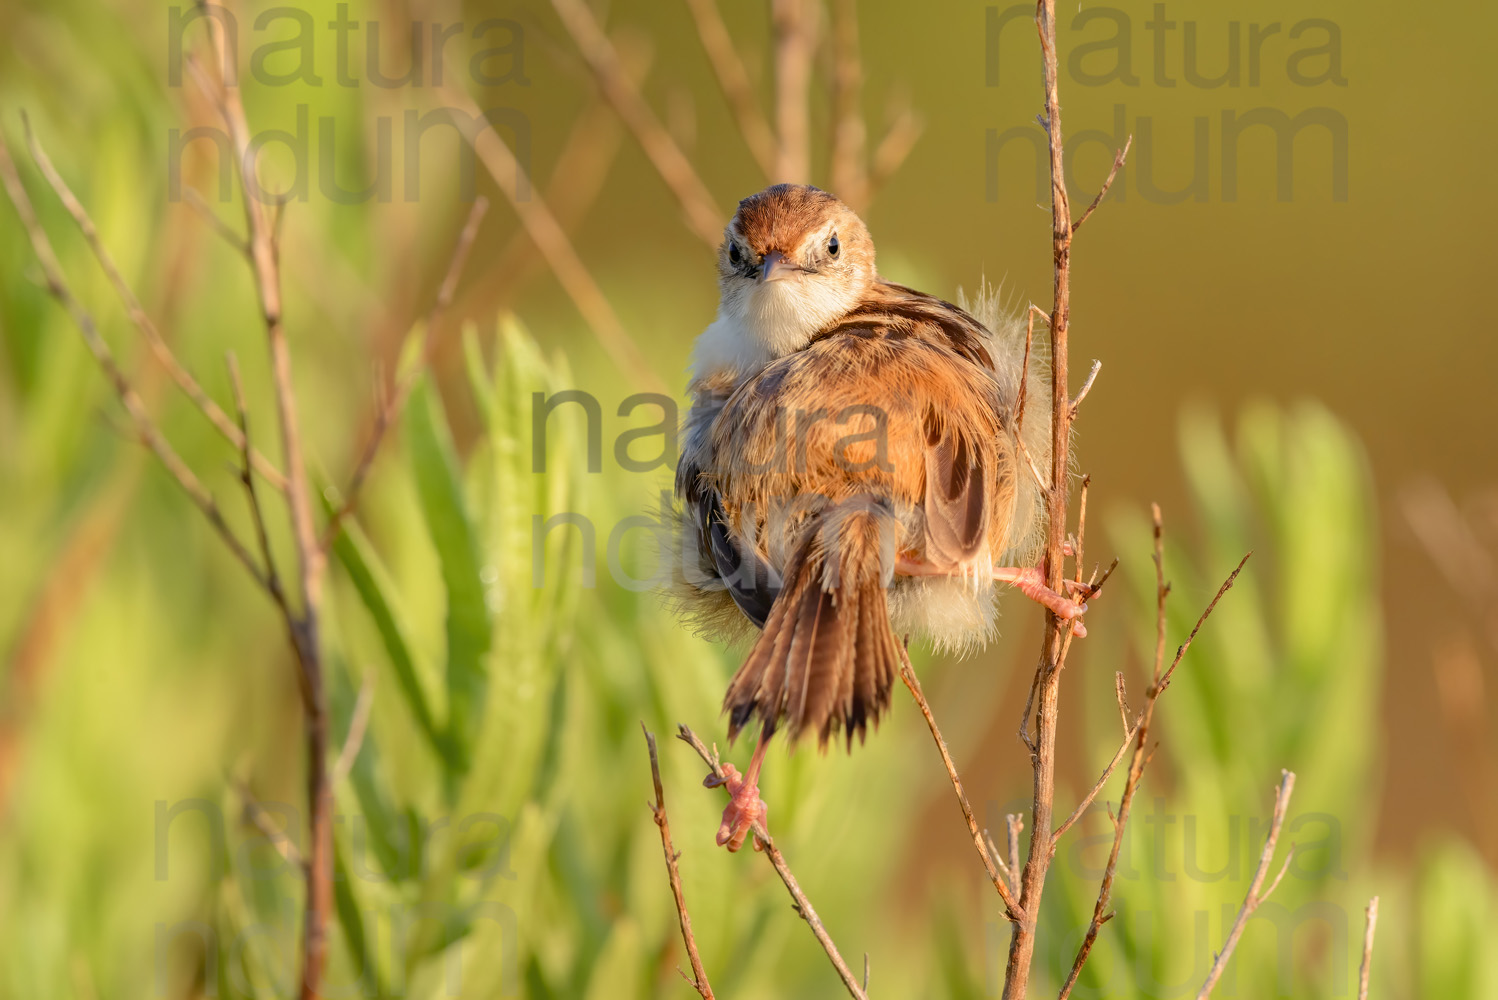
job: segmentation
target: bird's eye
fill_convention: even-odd
[[[838,255],[840,247],[839,240],[835,234],[830,237],[827,248],[830,255],[834,257]]]
[[[741,262],[741,254],[739,246],[735,243],[731,243],[729,251],[729,259],[732,264],[736,266]]]

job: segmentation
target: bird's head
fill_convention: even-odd
[[[867,229],[857,214],[829,193],[806,185],[776,184],[742,201],[725,234],[718,261],[721,295],[720,314],[772,356],[781,356],[803,348],[812,336],[853,310],[877,279],[874,246]]]

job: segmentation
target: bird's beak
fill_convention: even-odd
[[[786,278],[801,270],[793,264],[779,251],[771,251],[764,256],[758,278],[756,283],[761,284]]]

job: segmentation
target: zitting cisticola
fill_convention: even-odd
[[[724,697],[731,738],[755,715],[763,729],[746,775],[727,766],[731,796],[717,840],[736,851],[765,809],[756,785],[767,741],[782,724],[791,740],[814,732],[823,745],[841,729],[849,742],[888,707],[901,659],[894,630],[923,634],[945,648],[979,645],[993,632],[993,583],[1008,581],[1070,621],[1086,608],[1046,588],[1034,562],[1044,530],[1043,500],[1014,435],[1024,347],[1013,320],[1001,324],[993,295],[981,296],[975,311],[992,313],[988,326],[960,307],[879,278],[871,236],[856,214],[830,194],[812,187],[780,184],[744,200],[728,226],[718,258],[721,298],[718,316],[695,343],[691,364],[690,407],[676,484],[685,543],[683,605],[709,631],[730,633],[751,624],[762,630]],[[1026,403],[1025,449],[1043,468],[1049,464],[1049,413]],[[1048,397],[1031,387],[1028,400]]]

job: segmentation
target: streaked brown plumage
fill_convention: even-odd
[[[985,640],[992,627],[992,583],[1004,579],[1071,617],[1076,606],[1043,588],[1034,569],[1002,569],[1033,562],[1043,525],[1039,492],[1021,463],[1014,429],[1021,363],[1013,337],[995,336],[998,311],[992,297],[980,298],[988,327],[962,307],[878,278],[872,240],[860,219],[832,195],[807,186],[778,185],[742,201],[719,251],[721,310],[694,349],[689,413],[677,483],[685,541],[683,594],[687,608],[711,630],[732,634],[735,620],[763,628],[724,698],[731,737],[757,715],[763,732],[747,776],[730,780],[733,797],[718,839],[735,850],[762,809],[755,784],[766,741],[783,724],[791,741],[813,732],[821,744],[843,732],[849,744],[886,710],[901,661],[892,624],[958,648]],[[1026,405],[1025,445],[1037,461],[1049,462],[1047,418]]]

